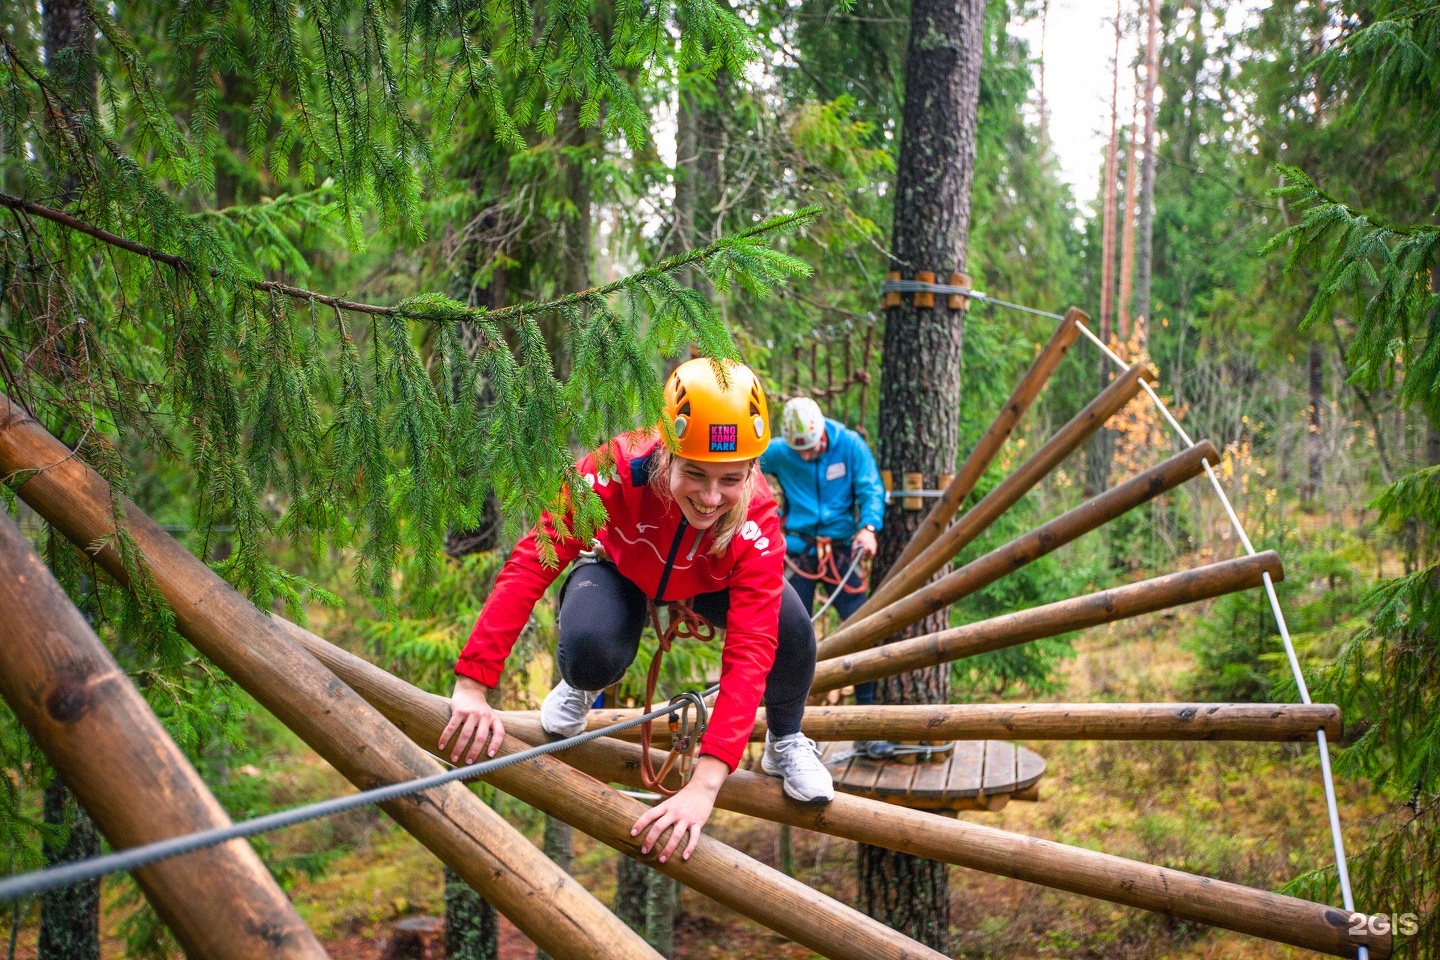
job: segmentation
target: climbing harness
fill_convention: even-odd
[[[656,772],[651,753],[652,723],[650,719],[641,723],[641,773],[644,786],[667,797],[679,792],[665,786],[664,781],[673,770],[678,770],[682,787],[688,780],[693,769],[695,749],[707,726],[708,716],[704,698],[710,691],[703,694],[689,691],[672,698],[667,709],[671,743],[669,754]],[[660,625],[659,604],[649,603],[649,618],[658,642],[647,672],[644,708],[646,715],[652,714],[654,696],[664,655],[669,652],[675,640],[691,638],[705,642],[712,640],[716,634],[714,626],[684,601],[668,602],[668,625],[662,630]],[[693,725],[690,718],[692,709],[696,715]]]
[[[812,573],[802,569],[786,554],[786,564],[793,573],[807,580],[823,583],[832,588],[832,594],[838,590],[842,590],[847,593],[862,593],[869,589],[868,571],[863,574],[860,584],[852,584],[848,582],[850,573],[855,569],[860,555],[856,552],[856,559],[844,576],[841,574],[835,560],[832,538],[827,537],[815,537],[814,544],[817,559],[816,570]]]

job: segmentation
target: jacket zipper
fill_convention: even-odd
[[[655,598],[656,602],[663,602],[664,593],[669,581],[674,563],[679,551],[685,532],[688,528],[688,521],[682,517],[680,521],[668,552],[663,571],[657,587]]]

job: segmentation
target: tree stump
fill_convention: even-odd
[[[381,956],[381,960],[427,960],[431,955],[430,946],[441,938],[445,931],[445,923],[440,917],[414,916],[403,919],[397,923]]]

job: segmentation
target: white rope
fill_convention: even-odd
[[[1327,736],[1323,729],[1317,729],[1316,734],[1322,774],[1322,779],[1335,855],[1338,880],[1345,910],[1353,913],[1355,909],[1330,761]],[[1272,579],[1267,571],[1262,576],[1264,587],[1302,702],[1308,705],[1311,699]],[[1202,458],[1203,467],[1245,552],[1253,556],[1256,552],[1208,458]],[[1156,408],[1189,448],[1196,445],[1152,387],[1142,379],[1141,384]],[[1131,367],[1084,324],[1077,320],[1076,327],[1124,372]],[[1358,960],[1368,960],[1368,949],[1361,944],[1357,949]]]

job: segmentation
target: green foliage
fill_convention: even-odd
[[[1414,942],[1416,957],[1440,956],[1440,919],[1432,907],[1440,876],[1435,826],[1440,796],[1440,661],[1434,641],[1440,606],[1433,549],[1440,518],[1437,468],[1432,463],[1396,479],[1375,502],[1383,520],[1405,533],[1406,575],[1379,582],[1364,599],[1368,620],[1351,630],[1317,689],[1344,706],[1350,726],[1363,732],[1336,760],[1337,770],[1370,778],[1394,804],[1350,864],[1365,909],[1419,913],[1423,929]],[[1355,331],[1345,356],[1353,384],[1392,391],[1401,404],[1424,413],[1432,431],[1440,420],[1440,298],[1431,288],[1434,270],[1440,270],[1440,229],[1422,220],[1440,197],[1398,206],[1394,194],[1365,196],[1362,203],[1344,200],[1318,186],[1321,170],[1280,167],[1285,185],[1275,193],[1299,212],[1300,219],[1273,239],[1267,250],[1287,249],[1287,266],[1308,268],[1317,277],[1306,323],[1331,323],[1335,314],[1351,308]],[[1440,7],[1408,1],[1355,4],[1365,15],[1345,23],[1343,35],[1314,61],[1343,97],[1332,128],[1353,139],[1401,129],[1407,148],[1394,150],[1402,162],[1412,153],[1433,169],[1436,130],[1440,130],[1440,66],[1431,52],[1440,33]],[[1304,889],[1333,891],[1334,873],[1324,870],[1302,879]]]
[[[1351,345],[1348,357],[1354,379],[1370,387],[1382,382],[1398,385],[1402,402],[1419,406],[1434,418],[1440,415],[1440,298],[1430,291],[1429,267],[1440,259],[1440,227],[1422,224],[1397,228],[1350,207],[1322,191],[1300,169],[1281,166],[1287,184],[1275,193],[1291,202],[1302,217],[1297,224],[1274,237],[1266,251],[1288,246],[1292,265],[1304,256],[1323,263],[1319,285],[1304,323],[1325,322],[1346,299],[1354,303],[1359,332]]]

